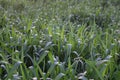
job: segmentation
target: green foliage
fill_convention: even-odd
[[[88,80],[92,79],[97,80],[118,80],[120,77],[120,20],[120,5],[118,5],[120,2],[119,0],[61,0],[1,0],[0,3],[0,61],[0,80],[39,80]]]

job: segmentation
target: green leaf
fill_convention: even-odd
[[[8,79],[11,75],[12,77],[13,72],[18,69],[18,68],[22,62],[20,61],[18,61],[18,62],[14,64],[14,65],[10,71],[8,75]]]
[[[94,62],[86,60],[85,60],[87,64],[93,68],[96,72],[100,79],[100,80],[104,80],[104,77],[103,79],[102,75],[95,66]]]
[[[62,73],[59,73],[54,80],[59,80],[64,76],[66,75]]]
[[[50,51],[48,54],[48,56],[49,58],[52,63],[54,63],[54,57]]]
[[[52,73],[55,68],[56,64],[54,64],[56,63],[52,64],[48,70],[47,75],[47,77]]]
[[[47,48],[52,44],[51,40],[50,42],[47,42],[45,46],[45,48]]]
[[[48,51],[44,51],[46,52],[42,53],[38,62],[39,65],[47,55],[48,53]]]
[[[68,56],[70,56],[72,49],[72,44],[67,44],[67,52]]]

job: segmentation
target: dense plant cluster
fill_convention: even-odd
[[[119,6],[120,0],[63,0],[0,0],[0,80],[39,80],[116,80],[120,79],[120,4]]]

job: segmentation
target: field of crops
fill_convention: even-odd
[[[0,0],[0,80],[119,80],[120,78],[120,0]]]

